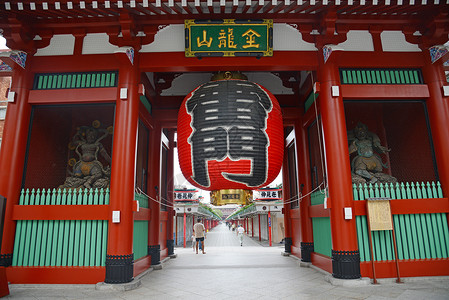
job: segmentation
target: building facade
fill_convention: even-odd
[[[398,268],[403,276],[448,276],[449,264],[448,200],[449,178],[449,89],[444,72],[449,28],[449,5],[440,1],[239,1],[99,1],[25,2],[14,0],[1,3],[0,27],[11,51],[1,54],[1,59],[12,68],[12,81],[0,156],[0,195],[7,197],[0,260],[11,283],[123,283],[173,253],[173,154],[178,110],[185,96],[197,86],[208,81],[217,71],[239,71],[274,94],[282,109],[285,142],[283,172],[285,251],[343,279],[373,277],[374,267],[378,277],[396,277]],[[258,32],[251,29],[241,34],[250,50],[234,53],[217,50],[192,53],[186,44],[186,19],[207,26],[250,21],[248,27],[268,19],[267,51],[257,51]],[[367,204],[375,199],[390,200],[395,230],[370,231]],[[214,37],[230,46],[236,41],[230,31],[220,29]],[[192,41],[199,47],[209,47],[208,28]]]

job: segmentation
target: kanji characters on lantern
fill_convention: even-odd
[[[181,106],[178,118],[178,147],[181,170],[188,181],[199,188],[211,190],[236,188],[243,189],[252,189],[269,184],[277,175],[282,164],[283,148],[283,134],[282,119],[279,104],[271,93],[255,83],[244,80],[221,80],[207,83],[201,86],[188,95]]]

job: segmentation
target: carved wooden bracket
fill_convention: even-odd
[[[133,17],[126,13],[121,14],[119,18],[120,28],[113,28],[108,32],[109,38],[110,43],[120,47],[129,46],[133,47],[136,51],[140,50],[142,46],[150,43],[154,41],[154,37],[158,30],[158,26],[156,25],[143,26],[143,28],[139,28]]]

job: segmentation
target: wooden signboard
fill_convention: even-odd
[[[391,211],[390,204],[389,200],[371,200],[371,199],[367,201],[367,205],[369,220],[371,231],[389,230],[393,230],[393,225],[391,215]]]
[[[370,247],[371,253],[371,259],[373,271],[373,283],[376,284],[377,283],[376,274],[375,276],[374,252],[371,233],[373,231],[383,231],[392,230],[393,243],[394,247],[395,256],[397,273],[397,282],[401,284],[399,269],[396,241],[390,204],[390,198],[368,198],[366,202],[369,234]]]
[[[185,21],[185,57],[206,57],[210,56],[221,57],[246,56],[253,56],[260,57],[273,55],[273,20],[264,19],[262,20],[238,20],[232,19],[210,20],[195,20],[189,19]]]

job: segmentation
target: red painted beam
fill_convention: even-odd
[[[13,209],[12,219],[15,220],[109,220],[108,210],[110,205],[15,205]]]
[[[13,284],[47,284],[50,282],[54,284],[95,284],[104,281],[105,275],[105,267],[9,267],[6,269],[8,281]]]
[[[151,209],[147,208],[143,208],[141,207],[138,212],[134,212],[134,220],[149,221],[151,218]]]
[[[94,103],[115,102],[117,99],[117,87],[112,87],[110,88],[94,88],[72,89],[43,90],[30,90],[29,95],[28,102],[31,104],[54,104],[65,103],[63,104],[72,103],[83,103],[96,102]]]
[[[145,271],[151,267],[151,256],[147,255],[135,261],[133,267],[134,267],[133,272],[133,276],[135,277]]]
[[[339,67],[348,67],[355,68],[359,67],[368,68],[385,68],[390,67],[411,68],[415,68],[422,67],[424,64],[423,56],[421,52],[410,52],[406,53],[402,52],[346,52],[342,51],[338,53],[338,63]]]
[[[389,99],[402,99],[406,100],[415,99],[424,99],[429,97],[429,91],[427,85],[341,85],[341,94],[344,99],[366,99],[370,100]]]
[[[113,54],[104,54],[100,55],[96,55],[52,56],[37,56],[33,57],[33,61],[30,70],[37,73],[68,72],[75,72],[82,71],[82,72],[103,70],[101,71],[114,70],[118,70],[118,61]]]
[[[318,205],[315,205],[309,206],[309,211],[310,217],[314,218],[317,217],[330,217],[330,210],[328,209],[324,209],[324,205],[322,204]]]
[[[300,219],[300,213],[299,208],[295,209],[291,209],[290,211],[290,215],[291,219]]]
[[[449,276],[449,259],[430,259],[426,260],[399,260],[399,269],[401,277],[411,277],[434,276]],[[391,278],[396,276],[396,265],[394,260],[392,261],[375,261],[375,266],[376,278]],[[361,273],[362,277],[373,277],[371,261],[366,262],[361,262],[360,265]]]
[[[327,272],[332,274],[332,260],[330,257],[319,254],[319,253],[314,252],[312,253],[311,254],[311,260],[313,265]]]
[[[430,199],[396,199],[390,201],[392,214],[410,214],[433,213],[449,213],[449,202],[448,198],[432,198]],[[354,205],[355,215],[366,215],[366,200],[359,201],[354,201]]]
[[[167,221],[168,219],[168,215],[167,211],[161,211],[160,214],[160,221]]]

